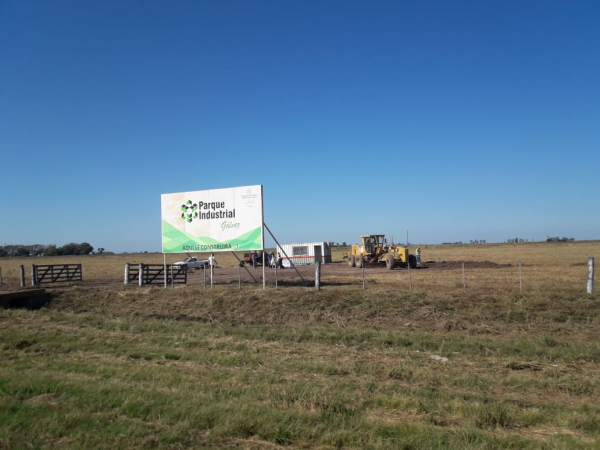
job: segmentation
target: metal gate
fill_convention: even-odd
[[[82,264],[65,264],[63,265],[32,265],[32,284],[34,285],[65,282],[83,281],[82,276]]]
[[[166,284],[165,281],[165,266],[162,264],[125,264],[125,276],[124,280],[125,284],[154,285],[162,285],[187,284],[187,267],[168,265],[166,267]]]

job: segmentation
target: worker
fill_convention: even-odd
[[[270,252],[268,255],[268,265],[269,269],[271,269],[275,267],[274,256],[273,252]]]
[[[421,250],[418,246],[415,252],[416,256],[417,264],[420,264],[421,262]]]
[[[216,259],[214,255],[214,253],[213,252],[209,258],[208,257],[209,263],[209,264],[213,269],[216,268],[217,263]]]

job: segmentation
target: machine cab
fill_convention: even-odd
[[[364,253],[371,254],[375,253],[377,248],[384,245],[384,235],[366,235],[361,237],[363,242]]]

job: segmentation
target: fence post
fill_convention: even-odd
[[[124,275],[124,283],[125,285],[129,285],[129,281],[130,265],[131,264],[127,263],[125,264]]]
[[[0,266],[0,286],[2,286],[2,270]]]
[[[36,271],[37,266],[36,265],[32,265],[31,271],[31,275],[32,279],[31,280],[31,284],[32,286],[36,286],[37,284],[37,269]]]
[[[409,278],[409,291],[412,295],[412,280],[411,269],[410,260],[407,260],[407,267]]]
[[[366,264],[363,259],[362,268],[362,289],[365,290],[365,268]]]
[[[21,287],[25,287],[25,272],[24,265],[20,265],[20,285]]]
[[[594,258],[589,256],[588,261],[588,274],[587,287],[587,291],[588,295],[593,293],[594,275]]]
[[[520,260],[518,264],[519,270],[519,275],[520,289],[520,293],[522,293],[522,264]]]
[[[315,283],[315,287],[318,292],[320,289],[320,275],[321,267],[321,263],[320,261],[316,263]]]
[[[139,271],[138,275],[139,281],[139,285],[140,287],[144,285],[144,281],[143,277],[144,273],[144,265],[145,264],[141,263],[139,265]]]
[[[463,288],[465,294],[467,291],[465,276],[465,272],[464,261],[462,264],[462,270],[463,284]]]

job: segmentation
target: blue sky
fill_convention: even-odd
[[[0,244],[63,244],[82,241],[114,252],[161,251],[160,194],[260,184],[264,185],[265,222],[282,243],[320,241],[356,243],[360,234],[382,233],[422,244],[484,239],[498,243],[514,237],[542,240],[548,235],[600,240],[600,3],[595,1],[222,1],[152,1],[0,0]]]

